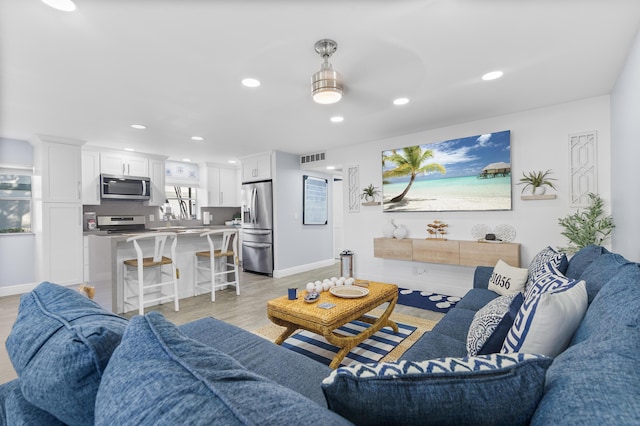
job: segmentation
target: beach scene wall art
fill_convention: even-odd
[[[382,152],[383,204],[383,212],[419,212],[511,210],[511,181],[510,130],[499,132],[387,150]]]

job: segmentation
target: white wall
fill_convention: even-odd
[[[281,277],[323,266],[333,264],[333,225],[331,216],[332,208],[332,179],[331,175],[310,171],[301,171],[299,165],[299,156],[275,151],[276,167],[273,182],[274,204],[274,277]],[[328,212],[329,217],[327,225],[303,225],[302,211],[303,207],[303,178],[304,174],[316,177],[329,179]]]
[[[613,203],[612,212],[616,228],[613,234],[613,249],[629,259],[638,262],[640,261],[640,222],[638,218],[640,210],[640,190],[637,186],[640,182],[640,118],[640,33],[638,33],[611,95],[612,127],[612,195]]]
[[[441,292],[452,295],[462,295],[471,287],[474,268],[389,260],[373,258],[373,238],[382,236],[381,228],[388,218],[393,218],[395,223],[406,225],[412,238],[426,238],[426,224],[438,219],[448,224],[449,239],[470,240],[473,224],[484,224],[494,227],[499,224],[511,224],[516,230],[516,242],[521,243],[521,264],[526,266],[538,251],[548,245],[562,246],[567,244],[557,223],[558,219],[576,211],[569,207],[569,180],[568,169],[569,161],[568,134],[596,130],[598,134],[598,191],[608,205],[611,198],[610,119],[609,96],[603,96],[565,104],[476,121],[389,139],[330,150],[331,158],[343,158],[343,164],[358,164],[360,168],[359,184],[363,188],[370,183],[381,188],[381,150],[435,142],[511,129],[511,160],[514,185],[512,192],[512,210],[489,212],[383,213],[381,206],[373,207],[361,206],[359,213],[344,212],[344,246],[354,251],[354,273],[359,278],[392,282],[415,289]],[[524,171],[552,169],[557,180],[557,200],[524,201],[520,199],[521,187],[514,184]],[[345,186],[345,204],[348,191]]]

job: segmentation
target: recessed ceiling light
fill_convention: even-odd
[[[491,71],[493,72],[486,73],[486,74],[482,76],[482,80],[488,81],[497,79],[503,76],[503,72],[501,71]]]
[[[181,161],[187,162],[191,162],[191,159],[185,158]]]
[[[404,105],[409,103],[410,102],[409,98],[403,97],[402,97],[394,100],[393,103],[395,105]]]
[[[131,126],[132,128],[142,130],[147,128],[146,126],[139,124],[132,124]]]
[[[236,164],[238,162],[235,160],[228,160],[228,163],[232,164]]]
[[[327,166],[326,169],[329,170],[334,170],[337,168],[334,166]]]
[[[260,82],[259,80],[252,78],[246,78],[242,80],[242,83],[244,86],[252,88],[259,87],[261,83]]]
[[[339,123],[344,121],[344,117],[340,116],[334,116],[330,118],[330,121],[334,123]]]
[[[199,136],[192,136],[191,139],[195,141],[203,141],[204,139],[203,137]]]
[[[76,5],[70,0],[42,0],[42,2],[53,8],[57,9],[58,10],[68,12],[73,11],[76,9]]]
[[[126,148],[123,150],[133,152],[136,150],[132,148]]]

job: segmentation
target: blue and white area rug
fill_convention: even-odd
[[[405,324],[397,323],[399,331],[396,335],[390,327],[385,327],[380,330],[351,350],[343,360],[340,365],[348,365],[355,362],[360,363],[373,363],[379,361],[415,331],[418,327]],[[339,348],[328,343],[325,338],[309,331],[302,330],[294,334],[284,341],[282,346],[311,358],[328,366],[339,350]],[[371,325],[360,321],[354,321],[336,330],[340,335],[353,336],[358,334]]]
[[[397,303],[403,305],[444,313],[448,312],[461,299],[460,297],[443,295],[430,292],[399,288],[399,295]]]

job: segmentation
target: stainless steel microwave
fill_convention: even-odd
[[[120,176],[116,175],[101,174],[101,199],[143,200],[149,200],[151,195],[151,188],[150,179],[146,177]]]

